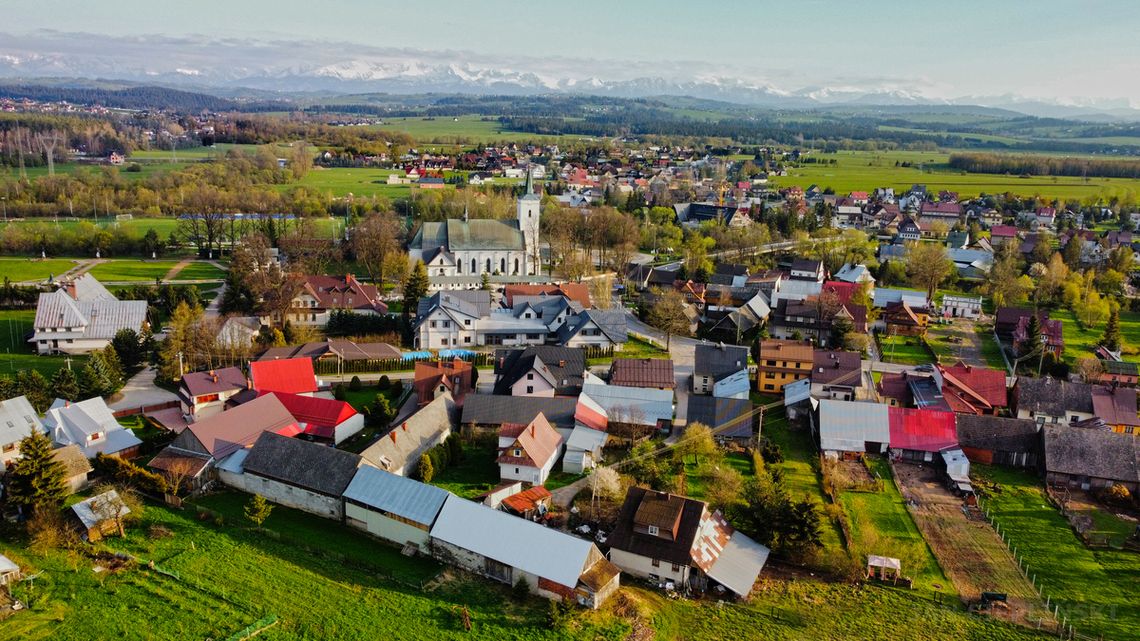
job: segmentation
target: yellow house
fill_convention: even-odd
[[[810,377],[813,365],[813,349],[811,345],[800,341],[770,339],[761,341],[758,360],[757,391],[764,393],[781,393],[785,385]]]

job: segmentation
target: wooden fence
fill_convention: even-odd
[[[146,405],[137,407],[118,410],[114,411],[113,415],[116,419],[125,417],[138,415],[156,411],[175,408],[180,406],[180,401],[175,400],[153,405]]]

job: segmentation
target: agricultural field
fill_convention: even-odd
[[[903,498],[893,482],[891,468],[885,460],[875,457],[868,459],[869,470],[883,480],[880,491],[864,491],[844,490],[839,493],[839,501],[846,514],[852,538],[851,549],[859,557],[869,554],[879,554],[899,558],[903,565],[903,574],[914,579],[914,589],[929,596],[939,593],[943,595],[954,595],[954,587],[942,570],[907,509]]]
[[[57,370],[67,366],[68,357],[59,355],[41,356],[36,353],[32,345],[26,342],[25,336],[32,332],[35,315],[35,310],[0,310],[0,375],[10,375],[22,369],[37,370],[46,377],[50,378]],[[77,371],[82,367],[85,357],[70,357],[72,369]]]
[[[981,503],[1007,535],[1052,603],[1059,606],[1061,616],[1067,617],[1079,633],[1121,641],[1140,639],[1140,610],[1136,606],[1136,587],[1140,582],[1140,554],[1128,551],[1088,549],[1076,536],[1063,516],[1048,502],[1038,477],[1031,472],[978,465],[973,467],[973,474],[992,484]]]
[[[940,152],[887,151],[879,152],[856,151],[841,151],[833,154],[818,152],[810,156],[823,160],[835,159],[837,164],[807,164],[790,169],[787,176],[773,177],[770,183],[779,187],[796,185],[806,188],[814,183],[843,195],[854,190],[868,190],[880,186],[906,190],[914,183],[926,184],[929,190],[949,190],[958,192],[961,198],[973,197],[983,193],[1000,193],[1011,192],[1024,196],[1040,195],[1045,198],[1079,199],[1131,195],[1140,197],[1140,180],[1091,177],[1087,180],[1074,177],[1039,176],[1022,178],[1016,176],[966,173],[948,168],[949,153]],[[903,162],[912,163],[911,167],[900,166]]]
[[[409,197],[414,189],[412,185],[387,185],[387,176],[397,172],[390,170],[367,168],[313,168],[299,180],[275,186],[279,191],[285,192],[300,187],[323,194],[328,193],[335,197],[344,197],[349,195],[367,198],[378,196],[393,200]]]
[[[13,282],[36,281],[45,281],[50,277],[57,277],[78,265],[75,260],[67,259],[10,258],[0,258],[0,281],[9,279]]]

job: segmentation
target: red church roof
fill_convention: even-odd
[[[335,427],[351,418],[357,414],[356,410],[347,402],[280,392],[263,392],[262,395],[271,393],[283,404],[288,412],[300,423],[305,423],[305,433],[324,438],[335,438]]]
[[[888,413],[889,421],[890,447],[896,449],[937,452],[958,447],[955,414],[948,412],[924,409],[909,409],[890,406]]]
[[[259,392],[282,392],[296,394],[316,392],[318,388],[312,362],[310,358],[294,358],[281,360],[265,361],[255,361],[250,364],[250,371],[253,382],[253,388]]]

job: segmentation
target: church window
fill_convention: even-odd
[[[473,274],[477,272],[477,268],[476,259],[472,258],[471,261],[471,271]]]
[[[492,269],[491,264],[491,259],[487,258],[489,259],[486,259],[486,270],[484,271],[491,272]]]
[[[519,274],[520,264],[519,258],[515,258],[514,263],[514,274],[517,275]]]
[[[502,273],[506,273],[506,260],[507,259],[503,258],[500,263],[500,270],[498,270]]]

